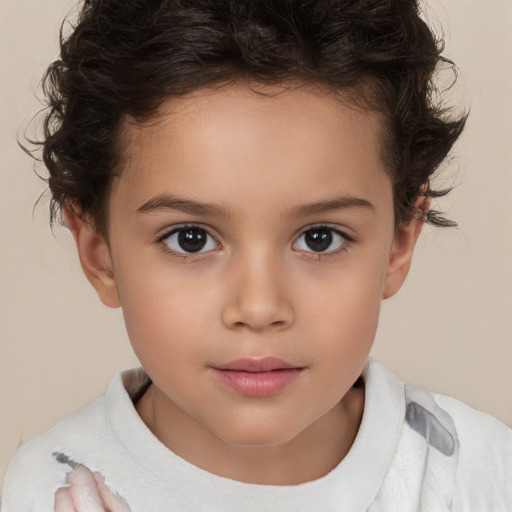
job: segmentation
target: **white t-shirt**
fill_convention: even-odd
[[[226,512],[298,511],[343,512],[463,512],[512,512],[512,430],[487,414],[475,411],[457,400],[410,387],[382,365],[369,360],[362,375],[365,383],[365,406],[362,422],[353,446],[340,464],[324,477],[300,485],[278,486],[248,484],[213,475],[183,460],[161,444],[138,416],[132,401],[148,384],[148,378],[142,369],[130,370],[115,377],[105,396],[85,407],[20,448],[8,469],[3,491],[2,512],[53,512],[55,491],[65,485],[66,477],[76,463],[82,464],[94,472],[100,472],[110,492],[125,505],[118,510],[137,512],[221,511]]]

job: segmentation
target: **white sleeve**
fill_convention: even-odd
[[[505,512],[512,511],[512,430],[495,418],[485,413],[477,411],[463,403],[453,398],[440,395],[434,395],[436,401],[453,418],[460,444],[459,461],[456,478],[456,484],[453,505],[453,512]]]
[[[57,489],[65,485],[67,469],[64,465],[58,463],[52,454],[51,450],[36,438],[19,449],[10,463],[4,482],[1,504],[1,512],[39,512],[54,511],[54,496]]]

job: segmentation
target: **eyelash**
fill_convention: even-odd
[[[335,226],[328,224],[312,224],[303,229],[295,239],[294,245],[299,241],[301,237],[309,231],[325,229],[343,238],[344,240],[339,248],[334,250],[322,252],[308,251],[299,251],[303,257],[317,261],[325,261],[338,256],[348,251],[354,240],[353,238],[343,231],[342,231]]]
[[[205,231],[208,236],[213,239],[219,248],[220,244],[216,238],[210,232],[209,228],[198,224],[181,224],[183,225],[174,226],[156,239],[156,242],[165,253],[177,258],[184,260],[194,259],[198,259],[212,251],[185,253],[187,252],[179,252],[172,249],[164,242],[174,234],[190,229],[196,229]]]
[[[333,225],[325,224],[316,224],[305,227],[297,236],[291,247],[296,245],[300,238],[308,232],[316,229],[320,230],[322,229],[327,230],[343,238],[344,240],[339,248],[331,251],[320,252],[310,251],[299,251],[303,257],[317,261],[323,261],[341,254],[347,251],[353,242],[353,238]],[[215,241],[217,248],[221,246],[216,237],[211,234],[209,228],[198,224],[184,224],[173,227],[158,237],[156,242],[164,252],[172,256],[183,260],[198,259],[213,251],[214,249],[202,252],[179,252],[172,249],[164,242],[174,234],[181,232],[188,229],[197,229],[205,231],[207,235]]]

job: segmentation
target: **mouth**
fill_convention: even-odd
[[[275,395],[287,387],[300,376],[305,367],[296,366],[280,359],[272,357],[267,357],[263,358],[244,358],[235,360],[219,366],[211,367],[211,369],[220,382],[231,390],[238,394],[249,396],[270,396]]]

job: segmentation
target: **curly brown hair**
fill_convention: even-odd
[[[65,38],[61,29],[61,56],[48,69],[42,84],[49,106],[45,112],[42,151],[52,197],[50,208],[52,222],[61,217],[62,207],[71,202],[89,217],[99,232],[107,234],[108,194],[112,177],[121,172],[123,151],[121,140],[122,122],[128,115],[137,121],[150,119],[167,98],[186,94],[208,86],[244,80],[275,84],[290,81],[321,84],[335,91],[357,91],[357,103],[382,112],[386,121],[384,158],[393,183],[396,226],[401,225],[413,216],[415,200],[421,195],[436,197],[448,192],[431,187],[431,178],[463,130],[467,115],[450,118],[448,110],[433,99],[439,95],[433,80],[438,67],[454,64],[441,55],[443,46],[420,17],[418,2],[413,0],[91,0],[85,2],[70,34]],[[426,221],[439,226],[455,225],[440,213],[430,210]]]

